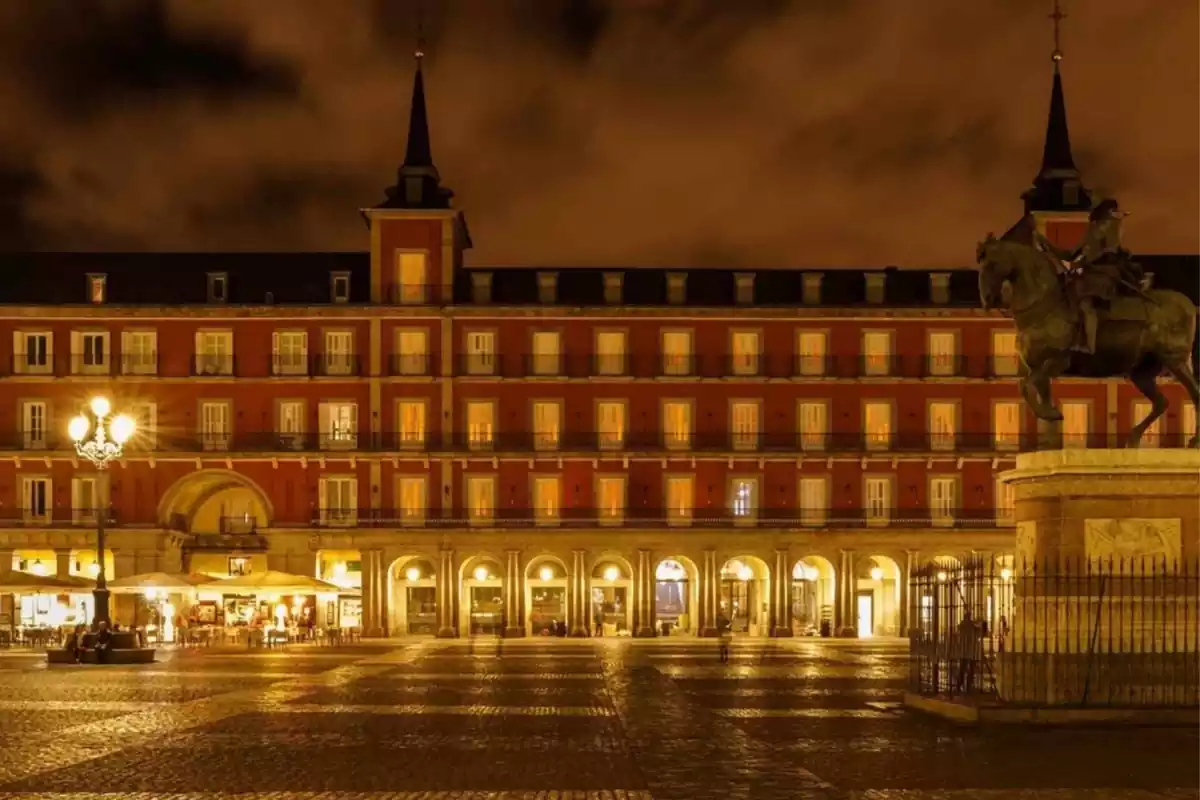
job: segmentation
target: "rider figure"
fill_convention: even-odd
[[[1085,337],[1083,352],[1095,354],[1098,325],[1097,302],[1109,303],[1117,296],[1119,288],[1126,282],[1123,266],[1128,263],[1128,255],[1121,247],[1121,220],[1123,216],[1116,200],[1110,198],[1100,202],[1089,215],[1089,224],[1080,246],[1069,265],[1072,275],[1070,285],[1082,315]]]

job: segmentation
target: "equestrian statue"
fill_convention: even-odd
[[[1200,389],[1191,363],[1196,346],[1197,306],[1185,295],[1177,291],[1150,289],[1140,267],[1120,245],[1122,213],[1116,200],[1105,199],[1092,210],[1081,246],[1071,253],[1060,249],[1040,234],[1030,214],[999,239],[990,234],[977,248],[981,300],[985,309],[1006,307],[1018,330],[1018,352],[1023,365],[1020,388],[1024,400],[1039,419],[1054,423],[1063,419],[1051,396],[1051,381],[1058,376],[1127,377],[1151,403],[1151,412],[1132,429],[1127,446],[1136,447],[1147,429],[1166,412],[1169,403],[1155,382],[1165,370],[1183,386],[1200,413]],[[1200,447],[1199,433],[1189,440],[1188,447]]]

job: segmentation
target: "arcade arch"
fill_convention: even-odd
[[[515,621],[505,620],[504,595],[504,571],[499,559],[488,555],[479,555],[463,562],[460,570],[462,593],[459,605],[459,629],[469,635],[483,634],[494,635],[501,633],[504,625],[514,625]]]
[[[868,638],[876,636],[900,636],[901,569],[893,559],[882,555],[873,555],[859,561],[856,566],[854,607],[855,615],[855,629],[859,638]]]
[[[770,636],[769,606],[770,590],[770,570],[764,561],[754,556],[746,555],[729,559],[722,567],[719,574],[720,586],[718,613],[730,623],[734,634],[740,633],[752,636]]]
[[[793,631],[795,636],[832,636],[834,632],[834,615],[837,601],[836,592],[837,588],[835,567],[829,560],[821,556],[814,555],[801,558],[792,567],[790,598]]]
[[[598,559],[591,572],[589,587],[587,623],[594,636],[630,636],[632,625],[632,568],[624,559],[613,556],[604,556]]]
[[[393,562],[388,573],[389,590],[391,599],[389,606],[389,629],[403,636],[435,635],[438,630],[437,595],[437,571],[432,560],[420,555],[401,556]]]
[[[674,632],[695,633],[696,613],[699,607],[699,588],[698,571],[694,562],[683,555],[666,557],[658,562],[655,568],[654,617],[656,630],[666,635]]]
[[[535,558],[527,565],[525,585],[526,634],[530,636],[547,636],[566,635],[568,607],[568,571],[566,565],[557,557],[544,555]]]

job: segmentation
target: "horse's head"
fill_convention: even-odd
[[[998,308],[1003,305],[1003,283],[1012,279],[1013,261],[1008,252],[1008,243],[998,239],[990,233],[985,239],[977,245],[976,260],[979,271],[980,298],[985,309]]]

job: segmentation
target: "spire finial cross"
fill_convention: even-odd
[[[1062,12],[1060,6],[1060,0],[1054,0],[1053,14],[1048,15],[1053,21],[1054,47],[1052,55],[1052,60],[1058,62],[1062,60],[1063,56],[1060,45],[1060,32],[1061,22],[1067,15]]]

